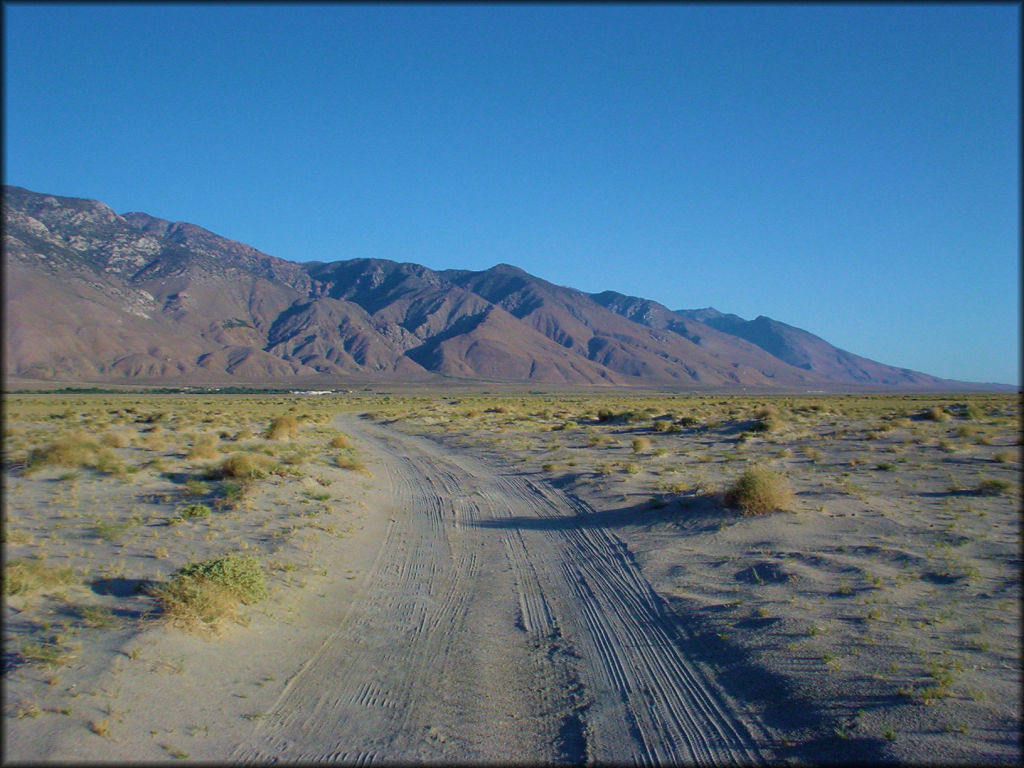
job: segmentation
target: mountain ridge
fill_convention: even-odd
[[[986,386],[952,381],[876,362],[839,349],[811,333],[763,316],[750,321],[712,309],[671,310],[656,302],[611,291],[592,294],[548,282],[508,263],[482,270],[434,269],[410,262],[360,258],[330,262],[292,263],[189,223],[168,221],[142,212],[117,213],[99,201],[42,194],[18,187],[4,186],[4,252],[5,288],[4,369],[6,377],[67,381],[133,381],[149,383],[328,380],[361,377],[377,380],[529,382],[565,386],[788,389],[952,390]]]

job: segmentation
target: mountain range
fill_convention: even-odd
[[[102,202],[37,193],[19,187],[4,186],[4,367],[6,379],[154,384],[382,381],[439,382],[450,380],[533,383],[548,385],[705,389],[826,390],[948,390],[985,388],[872,361],[835,347],[811,333],[764,316],[749,321],[714,309],[672,310],[656,302],[611,291],[593,294],[550,283],[504,263],[483,271],[433,270],[417,264],[362,258],[331,262],[297,263],[279,259],[191,224],[167,221],[141,212],[118,214]]]

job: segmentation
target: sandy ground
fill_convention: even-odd
[[[1019,485],[1004,493],[977,494],[979,478],[1016,478],[1020,466],[1012,399],[1003,398],[1004,418],[974,419],[981,440],[952,437],[955,424],[908,421],[882,431],[877,413],[789,415],[785,430],[743,438],[740,417],[669,433],[655,431],[651,421],[598,423],[592,414],[498,410],[442,399],[358,403],[378,416],[372,421],[351,413],[328,417],[273,450],[299,471],[263,479],[237,504],[185,523],[167,524],[201,462],[189,459],[172,418],[166,447],[145,448],[146,428],[127,419],[108,428],[138,431],[119,453],[128,464],[159,451],[166,461],[126,475],[48,468],[27,477],[10,460],[5,486],[5,559],[34,557],[76,573],[67,584],[5,597],[5,760],[130,760],[429,762],[692,764],[852,761],[930,763],[1012,762],[1020,758]],[[230,550],[257,552],[271,577],[269,598],[244,609],[244,622],[211,636],[191,634],[164,622],[139,584],[158,582],[186,562]],[[756,458],[785,470],[798,493],[791,510],[751,519],[723,506],[719,492],[738,466]],[[339,429],[352,439],[370,474],[336,466],[324,444]],[[7,439],[37,438],[47,419],[40,416]],[[222,439],[242,446],[240,414]],[[55,658],[32,652],[34,642],[59,651]],[[635,454],[630,441],[639,435],[651,443]]]
[[[757,405],[710,399],[668,400],[634,404],[651,406],[642,419],[597,422],[595,402],[556,401],[555,408],[497,407],[470,400],[384,409],[394,426],[424,434],[559,488],[592,511],[579,524],[599,526],[620,541],[677,622],[678,636],[693,640],[686,648],[735,699],[756,713],[772,744],[772,760],[937,763],[1013,762],[1021,758],[1020,489],[1019,417],[1013,399],[995,400],[970,419],[927,420],[928,399],[800,399],[782,414],[782,426],[767,433],[752,431]],[[788,511],[746,518],[723,505],[723,492],[744,466],[763,463],[787,475],[796,493]],[[668,434],[653,427],[673,414],[697,414],[696,424]],[[992,479],[1003,483],[1003,494],[977,491]],[[650,442],[637,453],[631,445],[637,436]],[[961,413],[963,401],[948,401],[951,414]]]

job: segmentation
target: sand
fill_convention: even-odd
[[[201,465],[169,438],[166,467],[121,476],[51,467],[27,476],[10,464],[5,486],[6,560],[45,553],[48,565],[77,569],[70,584],[7,596],[5,608],[5,760],[157,761],[178,758],[212,761],[485,762],[540,764],[554,761],[675,764],[850,761],[893,762],[1013,762],[1020,758],[1019,491],[978,494],[979,479],[1017,478],[1016,431],[996,416],[971,420],[985,442],[953,436],[958,422],[911,421],[880,431],[878,411],[792,414],[781,431],[743,437],[743,413],[709,427],[659,433],[651,420],[598,422],[589,403],[526,418],[532,404],[488,411],[487,400],[377,399],[324,406],[329,415],[279,447],[300,472],[259,480],[244,506],[215,510],[209,517],[168,525],[166,519],[182,506],[184,478]],[[140,584],[163,580],[184,563],[230,550],[256,552],[268,568],[270,594],[216,634],[194,634],[166,622]],[[749,518],[725,506],[720,494],[739,467],[757,459],[786,472],[797,494],[790,510]],[[368,473],[338,467],[325,441],[339,429],[350,437]],[[24,643],[49,639],[66,654],[50,667],[22,651]],[[129,464],[147,455],[142,423],[110,426],[139,432],[132,446],[116,449]],[[97,536],[97,523],[131,521],[118,535]],[[30,437],[47,422],[24,417]],[[640,435],[651,443],[634,454],[632,440]]]

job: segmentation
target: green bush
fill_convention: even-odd
[[[176,579],[197,579],[210,581],[225,587],[241,601],[246,604],[253,603],[266,596],[265,585],[265,576],[257,558],[252,555],[229,554],[221,557],[186,565],[176,572]]]
[[[74,579],[74,571],[70,568],[57,568],[43,561],[34,559],[12,560],[4,565],[3,572],[3,594],[8,595],[20,594],[43,588],[70,584]]]
[[[191,504],[181,509],[175,520],[182,520],[205,517],[209,516],[211,512],[211,508],[204,504]]]
[[[214,629],[224,620],[237,618],[238,603],[250,604],[266,596],[265,575],[257,559],[249,555],[230,554],[221,557],[187,565],[175,572],[167,583],[156,586],[152,591],[168,619],[189,629],[198,628],[204,630]]]

